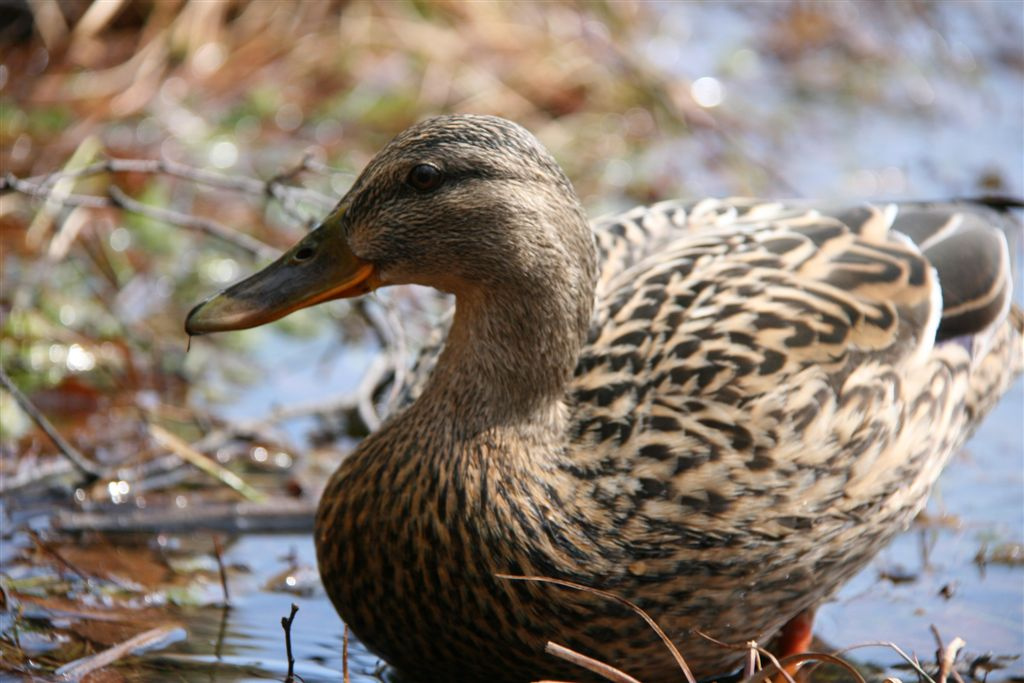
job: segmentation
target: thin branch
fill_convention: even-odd
[[[275,258],[280,254],[279,250],[248,235],[234,230],[216,221],[142,203],[130,197],[117,186],[111,185],[108,189],[109,196],[115,207],[184,228],[198,231],[238,247],[255,256],[263,258]]]
[[[50,422],[18,388],[4,371],[0,368],[0,382],[21,408],[53,442],[70,463],[76,467],[89,483],[101,477],[102,471],[96,464],[89,460],[67,441],[63,437]]]
[[[327,211],[337,202],[332,198],[313,189],[286,184],[302,171],[313,170],[305,157],[298,165],[265,181],[238,175],[228,175],[164,159],[157,160],[135,159],[107,159],[71,172],[60,171],[25,179],[47,190],[62,180],[79,178],[108,173],[135,173],[170,176],[210,187],[277,200],[291,218],[300,224],[308,225],[309,220],[293,208],[298,202],[306,201],[315,205],[322,211]]]
[[[8,172],[0,181],[0,191],[10,189],[25,195],[54,201],[65,206],[75,207],[82,206],[90,208],[106,208],[112,206],[111,202],[106,198],[92,195],[63,194],[59,197],[52,196],[50,189],[27,180],[20,179]]]
[[[74,179],[107,173],[135,173],[170,176],[208,186],[256,196],[269,196],[283,201],[282,196],[294,201],[294,195],[328,210],[337,202],[328,196],[308,188],[285,184],[303,170],[320,171],[310,160],[304,159],[293,168],[266,181],[239,175],[228,175],[164,159],[157,160],[113,158],[91,164],[75,171],[58,171],[53,173],[25,178],[28,182],[47,188],[66,178]]]
[[[108,188],[108,196],[69,194],[58,197],[52,196],[46,186],[18,178],[10,174],[6,174],[0,184],[0,190],[10,189],[26,195],[55,201],[62,205],[71,207],[104,208],[117,208],[173,225],[203,233],[221,240],[255,256],[270,259],[280,254],[279,250],[252,237],[234,230],[216,221],[149,205],[131,198],[119,188],[113,185]]]

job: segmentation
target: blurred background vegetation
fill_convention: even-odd
[[[659,199],[733,194],[854,200],[1024,194],[1024,6],[1019,2],[767,2],[763,3],[238,1],[190,0],[31,1],[0,4],[0,212],[2,369],[76,449],[98,465],[103,476],[89,485],[7,392],[0,392],[0,474],[4,478],[2,568],[9,581],[31,579],[48,587],[20,593],[79,600],[62,581],[39,542],[21,533],[27,525],[50,527],[53,508],[100,517],[63,517],[64,528],[80,531],[127,510],[199,509],[246,494],[181,463],[182,453],[160,434],[176,435],[256,486],[260,497],[313,501],[324,474],[374,419],[374,409],[350,400],[382,347],[415,349],[444,303],[414,289],[382,293],[364,305],[341,302],[297,315],[266,330],[187,343],[181,325],[190,306],[293,242],[346,188],[375,151],[412,122],[444,112],[491,113],[514,119],[536,133],[561,162],[593,215]],[[1024,488],[1018,473],[1022,439],[1019,420],[992,433],[990,447],[1019,456],[999,461],[1000,472],[962,495],[1010,512],[983,512],[965,556],[1010,557],[1024,536]],[[1024,651],[1024,598],[1018,569],[967,611],[991,648]],[[43,648],[43,671],[109,643],[92,631]],[[261,540],[228,544],[234,563],[252,569]],[[849,644],[863,633],[826,620],[826,630]],[[164,160],[164,167],[112,165],[110,159]],[[28,659],[11,649],[5,666],[28,671]],[[916,539],[895,556],[916,567]],[[173,571],[146,588],[166,596]],[[337,638],[317,656],[335,663]],[[201,591],[180,604],[217,602]],[[265,635],[267,651],[277,652],[276,633]],[[5,638],[18,623],[3,621]],[[209,566],[195,580],[212,580]]]

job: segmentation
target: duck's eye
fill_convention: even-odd
[[[418,191],[425,192],[433,190],[440,186],[444,178],[442,172],[435,166],[431,164],[418,164],[411,169],[407,178],[407,183]]]

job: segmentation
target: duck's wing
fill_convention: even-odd
[[[1011,288],[1007,242],[994,213],[967,206],[896,205],[839,209],[741,201],[706,200],[695,204],[664,204],[648,208],[662,218],[634,216],[617,239],[625,240],[632,226],[651,226],[653,250],[644,254],[635,239],[626,247],[606,237],[603,249],[615,263],[602,280],[598,314],[571,390],[573,409],[573,468],[593,489],[580,494],[603,500],[628,518],[655,504],[663,521],[685,520],[688,527],[729,534],[730,525],[759,524],[764,533],[778,533],[788,524],[806,524],[816,515],[849,516],[862,506],[888,506],[903,517],[920,502],[948,454],[1024,363],[1019,311],[1009,315]],[[908,491],[896,502],[893,492],[904,484]]]

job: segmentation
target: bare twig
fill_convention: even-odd
[[[285,683],[293,683],[297,679],[301,681],[301,676],[294,674],[294,667],[295,661],[292,650],[291,639],[291,627],[296,614],[299,609],[295,603],[292,602],[290,616],[281,618],[281,624],[285,634],[286,652],[288,668]]]
[[[16,401],[20,407],[53,442],[64,456],[76,467],[89,482],[96,480],[102,475],[102,471],[96,464],[89,460],[67,441],[63,437],[50,422],[19,389],[4,371],[0,368],[0,383]]]
[[[696,683],[696,680],[682,655],[673,643],[649,614],[634,603],[613,593],[565,580],[546,577],[532,576],[519,576],[497,573],[495,577],[510,580],[546,583],[589,593],[612,600],[627,607],[642,618],[648,625],[660,638],[672,655],[688,683]]]
[[[11,189],[27,196],[50,199],[51,194],[49,189],[27,180],[20,179],[8,172],[0,182],[0,191]],[[52,199],[61,205],[68,206],[83,206],[91,208],[103,208],[111,206],[110,201],[103,197],[92,195],[60,194],[59,198]]]
[[[568,648],[549,641],[544,649],[547,653],[593,672],[614,683],[639,683],[641,682],[616,668]]]

